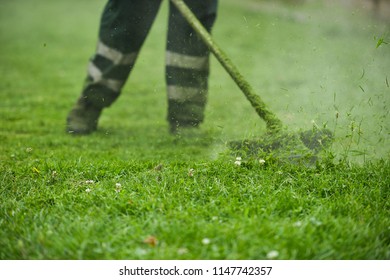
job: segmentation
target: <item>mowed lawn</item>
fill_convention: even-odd
[[[78,0],[60,1],[38,0],[34,1],[21,0],[0,2],[0,259],[344,259],[390,259],[390,187],[389,138],[390,64],[389,25],[363,9],[313,1],[300,5],[285,5],[283,1],[229,0],[220,1],[219,15],[213,33],[216,40],[270,107],[292,131],[310,129],[314,126],[329,128],[335,135],[334,144],[321,154],[317,163],[310,166],[288,163],[271,154],[247,154],[243,151],[230,151],[228,141],[262,138],[265,126],[246,99],[215,59],[212,59],[209,99],[205,122],[199,130],[186,133],[179,137],[169,135],[166,120],[166,95],[164,81],[164,51],[168,9],[165,1],[131,75],[118,101],[103,113],[98,132],[86,137],[73,137],[65,133],[65,117],[79,94],[84,80],[87,63],[95,48],[99,17],[105,1]]]

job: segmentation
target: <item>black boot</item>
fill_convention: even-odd
[[[71,134],[78,135],[84,135],[89,134],[93,132],[97,129],[98,120],[102,111],[102,108],[98,108],[93,106],[87,102],[85,98],[80,98],[70,112],[67,117],[66,132]]]

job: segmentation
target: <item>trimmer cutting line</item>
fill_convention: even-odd
[[[281,120],[272,112],[260,97],[256,94],[251,86],[241,74],[237,68],[215,42],[209,33],[183,1],[184,0],[170,0],[180,12],[181,14],[195,31],[236,83],[257,113],[266,123],[267,135],[262,140],[252,140],[236,141],[229,144],[233,149],[239,149],[244,147],[253,150],[261,149],[267,152],[275,150],[290,149],[291,152],[296,151],[304,153],[310,151],[315,154],[324,147],[329,145],[333,137],[332,133],[326,129],[315,128],[311,130],[299,133],[299,135],[286,131]]]

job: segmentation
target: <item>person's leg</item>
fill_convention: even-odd
[[[160,6],[161,0],[110,0],[106,5],[100,21],[99,40],[97,46],[95,55],[92,57],[88,66],[88,74],[81,95],[76,104],[69,114],[67,120],[67,131],[71,133],[82,134],[87,134],[97,129],[98,119],[103,108],[110,106],[118,97],[135,63],[137,56],[144,41],[149,31]]]
[[[170,125],[171,132],[175,134],[177,127],[197,126],[204,120],[204,112],[207,99],[209,70],[209,51],[206,45],[202,41],[176,8],[170,3],[169,20],[169,26],[167,42],[166,61],[166,78],[168,98],[168,114],[167,118]],[[217,8],[217,0],[185,0],[186,3],[209,32],[211,30],[216,18]]]

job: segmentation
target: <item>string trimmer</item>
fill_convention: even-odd
[[[251,86],[241,74],[229,58],[215,42],[209,33],[204,27],[193,13],[182,0],[170,0],[175,6],[201,39],[207,46],[244,94],[247,99],[260,117],[266,122],[267,134],[262,140],[250,141],[246,140],[242,141],[236,141],[231,143],[231,147],[236,148],[241,148],[245,147],[254,150],[261,149],[267,151],[286,149],[296,152],[297,151],[305,153],[308,149],[312,152],[316,153],[323,147],[329,145],[332,139],[332,133],[328,130],[315,127],[311,130],[299,133],[299,135],[287,131],[282,122],[268,107],[258,94],[256,94]]]

